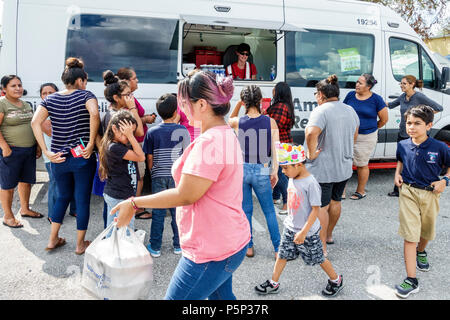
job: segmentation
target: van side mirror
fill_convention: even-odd
[[[448,67],[444,67],[442,68],[441,79],[441,89],[446,89],[447,83],[449,81],[450,75],[450,68]]]

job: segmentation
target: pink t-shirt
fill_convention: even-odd
[[[182,174],[188,174],[204,178],[214,182],[201,199],[192,205],[177,208],[176,219],[183,256],[196,263],[204,263],[210,261],[221,261],[242,250],[250,242],[250,226],[245,214],[242,209],[243,191],[243,161],[241,148],[234,132],[227,124],[207,130],[192,142],[182,155],[174,164],[172,168],[172,174],[176,184],[179,184]]]
[[[189,122],[189,120],[183,111],[182,111],[178,106],[177,111],[180,116],[180,120],[179,124],[184,125],[182,126],[186,127],[189,132],[191,140],[191,142],[195,140],[200,134],[200,129],[190,125]]]
[[[145,114],[145,110],[140,104],[136,98],[135,97],[135,102],[139,117],[141,117],[142,118]],[[148,130],[147,124],[145,123],[143,123],[144,135],[141,137],[136,137],[136,140],[140,143],[142,143],[144,140],[146,134]]]

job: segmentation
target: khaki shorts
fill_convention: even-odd
[[[419,242],[421,238],[428,240],[434,240],[435,236],[435,229],[436,221],[439,211],[439,204],[440,194],[436,194],[430,191],[423,190],[403,184],[399,191],[399,216],[400,224],[398,234],[409,242]]]
[[[376,148],[378,135],[378,130],[374,132],[369,134],[358,134],[357,139],[354,145],[354,150],[353,148],[354,153],[353,164],[358,167],[363,167],[368,165],[370,157]]]
[[[145,174],[146,164],[145,160],[144,162],[137,162],[137,171],[138,169],[140,179],[144,179],[143,178]],[[142,149],[143,144],[144,143],[140,143]]]

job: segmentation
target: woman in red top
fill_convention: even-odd
[[[254,64],[247,61],[250,54],[250,46],[245,43],[241,43],[236,50],[236,54],[238,58],[238,61],[226,67],[226,76],[232,75],[233,79],[244,80],[256,80],[256,76],[257,72],[256,66]]]
[[[289,86],[286,82],[278,82],[273,91],[273,98],[271,106],[267,109],[266,114],[276,121],[279,131],[280,143],[294,143],[291,134],[291,130],[294,125],[295,121],[294,107],[293,103],[291,90]],[[287,194],[288,178],[282,173],[281,166],[278,171],[278,182],[273,191],[273,195],[274,203],[278,203],[281,193],[283,204],[280,214],[287,214]]]

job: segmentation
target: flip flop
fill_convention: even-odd
[[[21,213],[21,217],[26,218],[28,218],[39,219],[44,217],[44,214],[43,216],[40,212],[38,216],[30,215],[22,215]]]
[[[44,249],[47,251],[52,251],[57,248],[65,245],[66,244],[66,240],[63,238],[58,238],[58,242],[56,243],[55,247],[51,248],[47,247]]]
[[[358,192],[354,192],[350,198],[352,200],[359,200],[366,197],[368,195],[366,194],[363,195]],[[357,198],[352,198],[355,197]]]
[[[143,212],[136,214],[135,217],[137,219],[147,220],[148,219],[152,219],[152,216],[143,218],[142,216],[141,218],[142,215],[147,214],[151,214],[151,213],[147,211],[143,211]]]
[[[3,221],[3,225],[9,227],[10,228],[14,228],[12,229],[17,228],[22,228],[23,226],[23,225],[19,223],[19,225],[13,226],[9,225],[4,222]]]
[[[331,245],[335,244],[334,240],[330,240],[332,241],[326,241],[326,244]]]
[[[91,243],[91,241],[85,241],[85,245],[86,243],[85,249],[81,252],[74,251],[76,252],[74,253],[77,255],[83,255],[85,252],[87,248]]]

